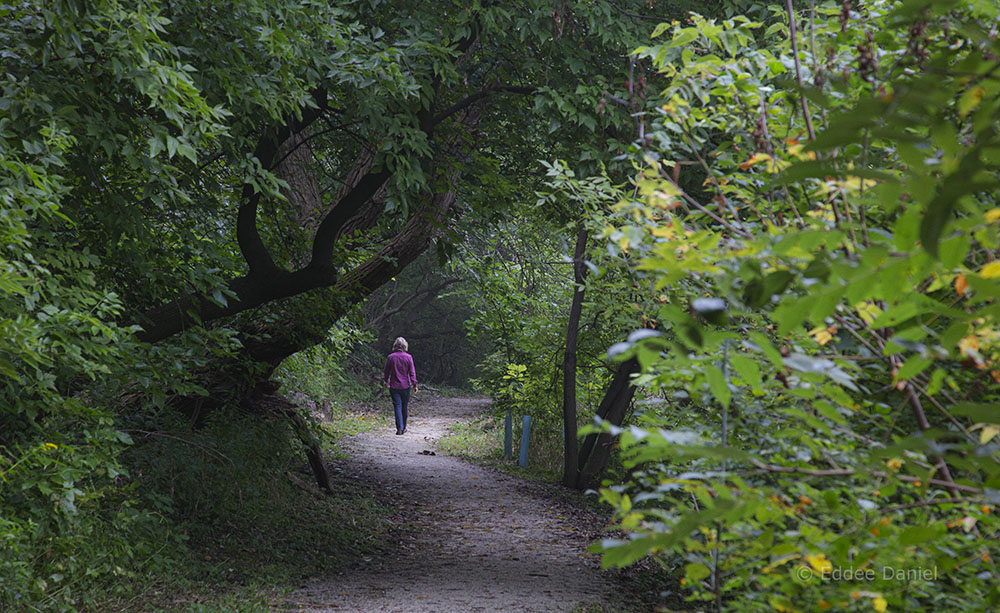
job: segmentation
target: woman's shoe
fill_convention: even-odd
[[[404,427],[402,431],[403,434],[404,432],[404,435],[407,431],[407,428]]]
[[[396,435],[402,435],[404,432],[404,430],[398,430],[397,428]]]

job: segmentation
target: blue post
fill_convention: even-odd
[[[512,458],[512,416],[511,411],[509,408],[505,418],[505,428],[504,451],[504,458],[508,460]]]
[[[521,444],[520,450],[519,465],[522,467],[526,467],[528,462],[528,452],[530,428],[532,417],[526,414],[523,418]]]

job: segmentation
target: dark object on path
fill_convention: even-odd
[[[424,450],[419,452],[418,453],[418,454],[435,456],[437,454],[433,451],[428,450]]]

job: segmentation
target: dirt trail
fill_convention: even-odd
[[[351,461],[335,466],[351,477],[368,483],[397,505],[404,505],[416,529],[399,536],[400,541],[382,556],[368,558],[336,575],[311,582],[287,597],[288,609],[307,611],[443,612],[448,611],[571,611],[575,606],[608,601],[615,588],[614,581],[600,572],[597,557],[584,553],[593,533],[576,512],[548,494],[546,488],[448,456],[422,454],[424,450],[435,451],[435,443],[455,421],[468,419],[486,409],[486,402],[478,399],[451,399],[421,394],[412,402],[407,433],[399,437],[391,427],[349,438]]]

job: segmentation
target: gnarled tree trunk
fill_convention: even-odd
[[[620,426],[623,422],[635,392],[635,388],[631,383],[632,376],[640,371],[637,358],[632,358],[620,364],[596,412],[597,416],[615,426]],[[579,455],[577,479],[572,485],[578,489],[586,489],[594,484],[606,467],[613,447],[613,438],[608,434],[591,433],[584,441]]]

